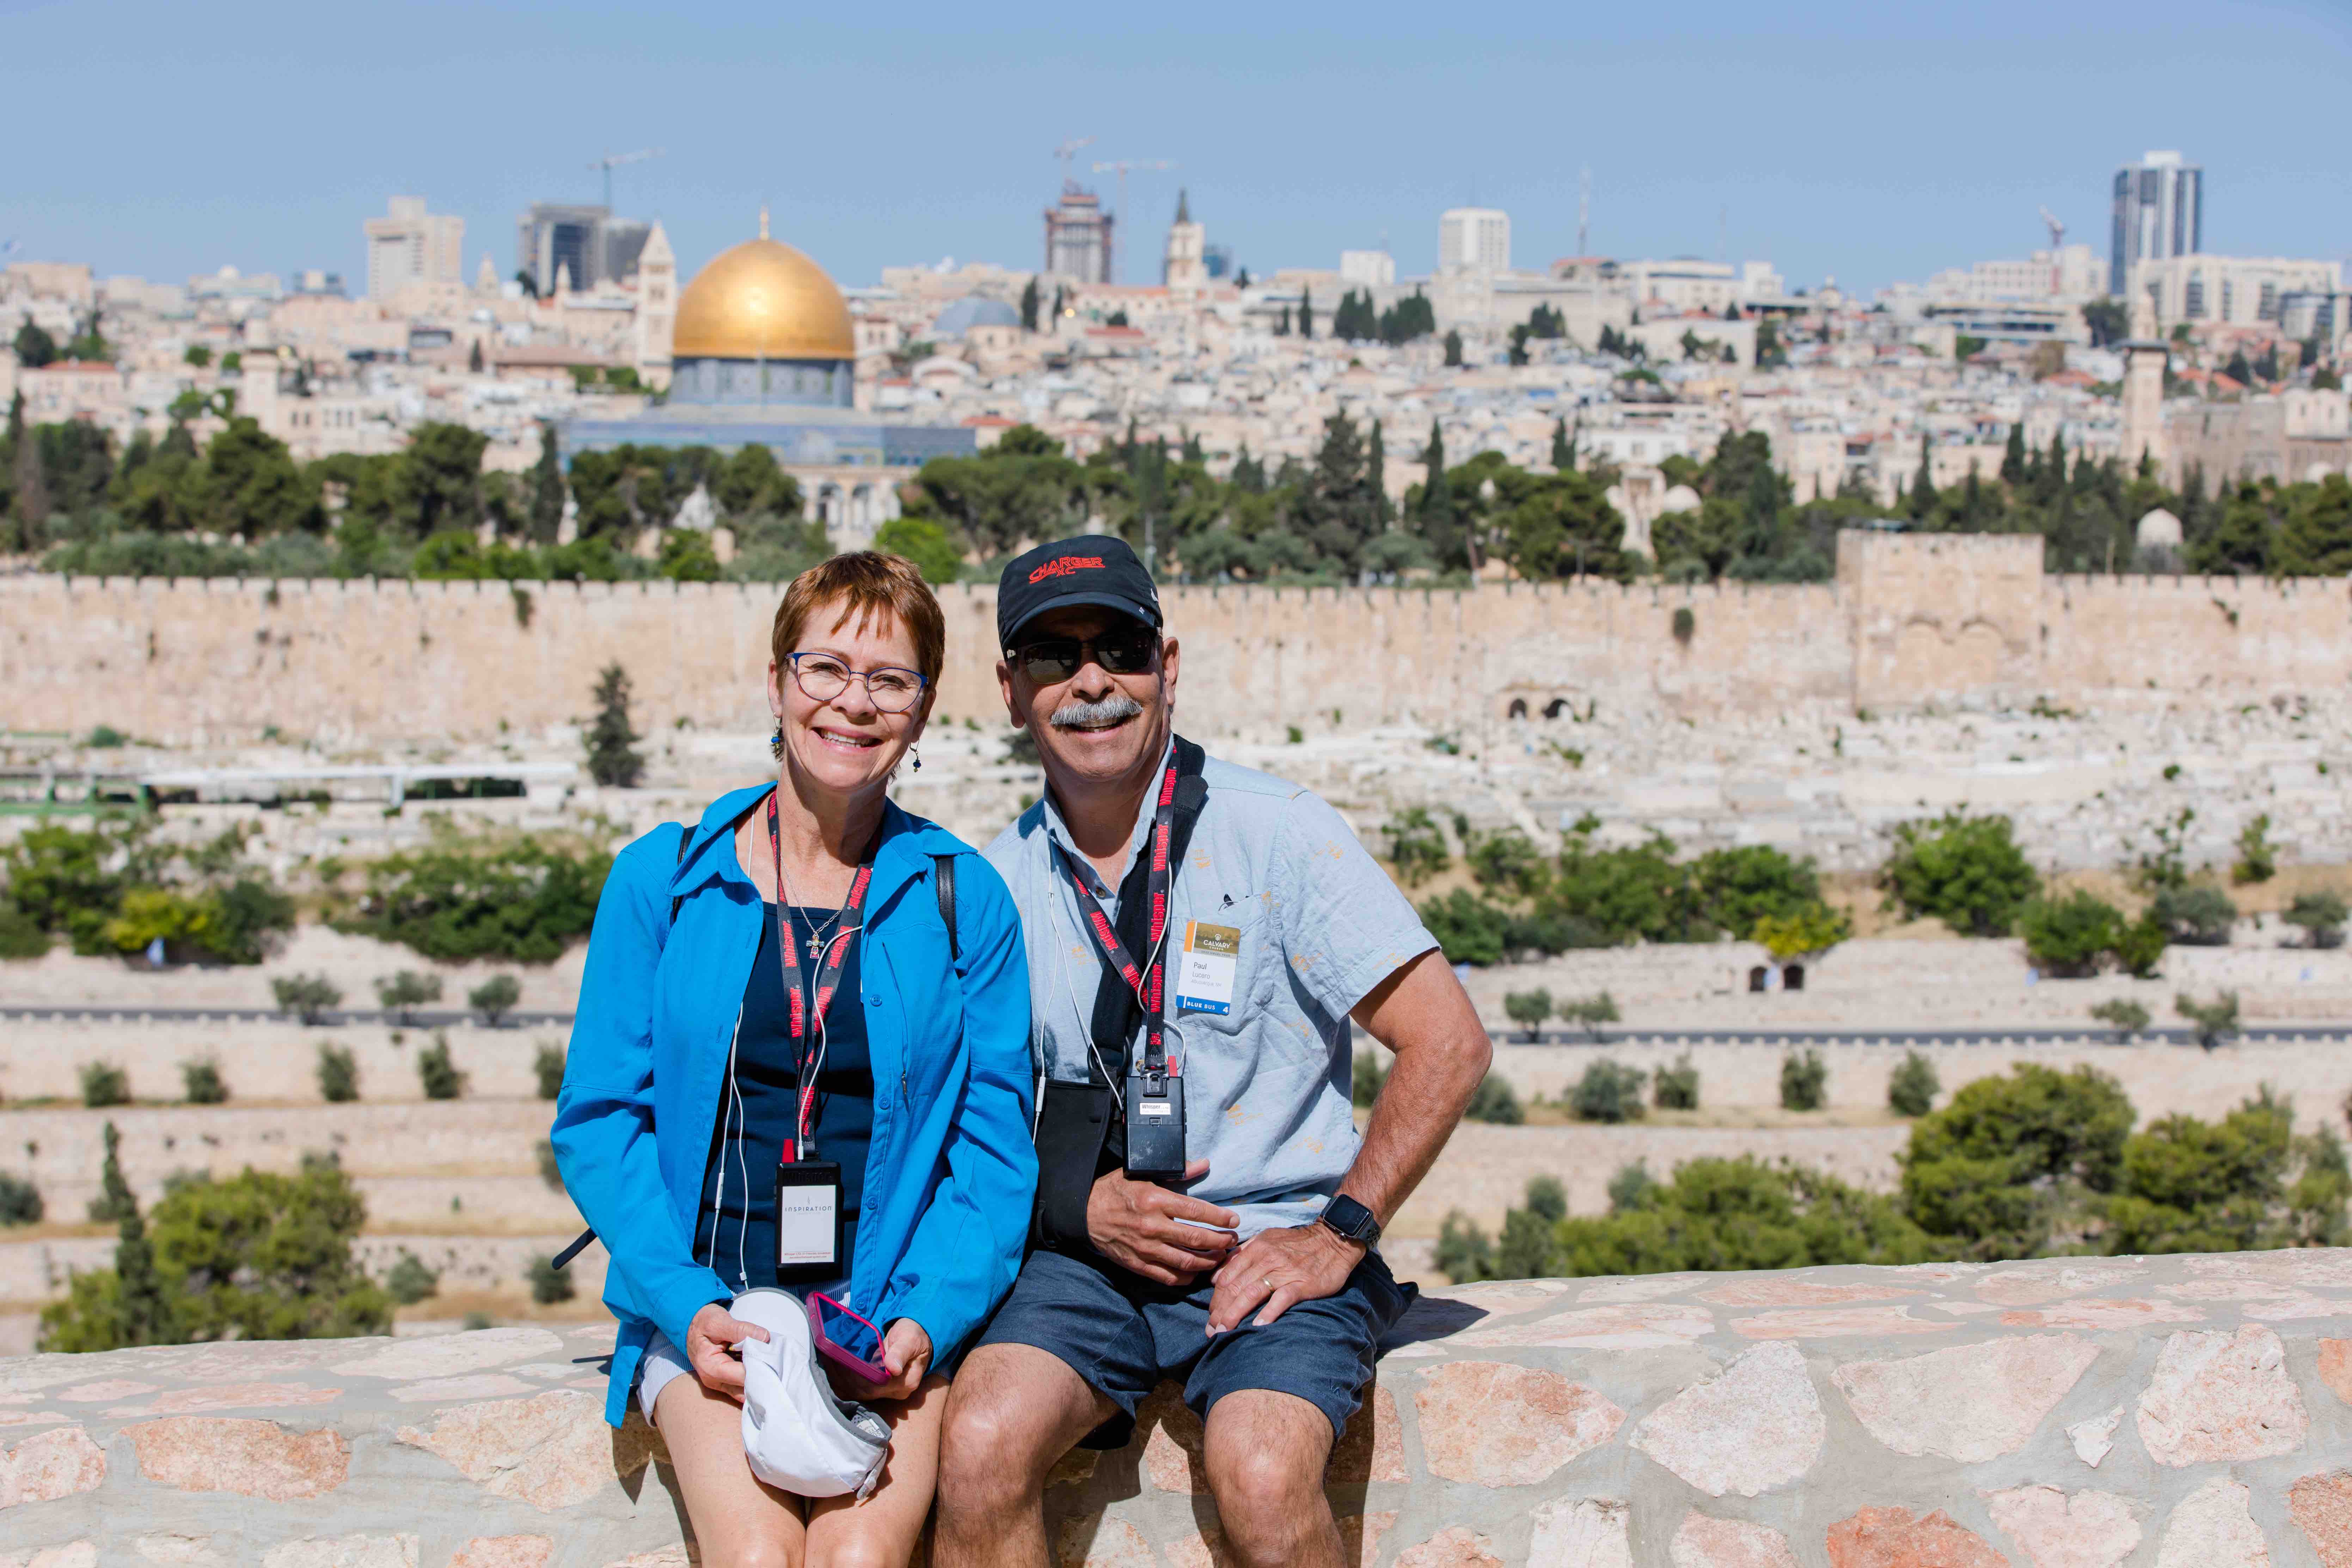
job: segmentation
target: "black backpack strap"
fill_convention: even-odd
[[[938,854],[931,857],[935,866],[935,888],[939,910],[949,938],[951,960],[960,962],[961,956],[956,905],[954,855]]]

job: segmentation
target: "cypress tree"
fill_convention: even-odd
[[[1444,365],[1450,367],[1460,367],[1464,363],[1464,352],[1463,342],[1458,330],[1448,329],[1444,340]]]
[[[2013,487],[2025,482],[2028,470],[2028,455],[2021,423],[2013,423],[2009,433],[2000,473],[2002,482]]]
[[[1932,479],[1929,437],[1924,431],[1921,437],[1919,464],[1908,493],[1909,515],[1916,521],[1927,521],[1935,511],[1938,498]]]
[[[1314,314],[1310,289],[1303,289],[1301,300],[1297,319],[1297,331],[1302,338],[1313,339]]]
[[[599,708],[586,736],[589,772],[600,786],[632,788],[642,779],[646,758],[633,747],[642,736],[630,730],[630,681],[621,665],[614,662],[603,669],[593,697]]]
[[[551,545],[558,540],[564,507],[565,483],[558,452],[554,427],[551,422],[541,422],[541,450],[534,468],[529,522],[530,534],[534,542]]]
[[[1040,292],[1036,278],[1033,275],[1025,284],[1020,299],[1020,314],[1024,331],[1034,333],[1038,329],[1038,314],[1041,304]]]
[[[1290,309],[1286,306],[1282,309],[1277,325],[1275,330],[1275,336],[1290,336],[1292,326]]]
[[[1386,494],[1384,444],[1381,422],[1376,417],[1372,426],[1367,458],[1367,471],[1371,488],[1374,506],[1375,531],[1385,531],[1391,521],[1390,504]]]
[[[1565,416],[1558,417],[1551,440],[1550,461],[1556,472],[1566,473],[1574,471],[1575,466],[1573,447],[1569,435]]]

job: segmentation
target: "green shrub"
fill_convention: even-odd
[[[37,959],[45,955],[50,944],[50,937],[33,918],[9,900],[0,897],[0,960],[16,961]]]
[[[1465,1112],[1467,1119],[1496,1125],[1521,1125],[1524,1121],[1524,1110],[1509,1083],[1500,1076],[1490,1072],[1475,1089]]]
[[[1847,1263],[1894,1265],[1925,1261],[1935,1255],[1932,1245],[1888,1197],[1863,1191],[1817,1171],[1768,1164],[1750,1156],[1738,1159],[1698,1158],[1682,1163],[1669,1183],[1627,1182],[1632,1200],[1608,1216],[1570,1217],[1556,1226],[1554,1263],[1570,1277],[1698,1270],[1775,1269]],[[1613,1203],[1620,1181],[1612,1181]]]
[[[342,992],[323,974],[297,974],[272,979],[272,991],[278,1011],[294,1013],[305,1026],[320,1024],[327,1013],[339,1006],[343,997]]]
[[[1957,1256],[1977,1260],[2032,1257],[2061,1233],[2079,1234],[2085,1203],[2113,1189],[2135,1112],[2116,1080],[2084,1066],[2064,1073],[2025,1062],[2006,1076],[1977,1079],[1958,1089],[1944,1107],[1915,1121],[1906,1148],[1899,1157],[1904,1209],[1911,1220]]]
[[[539,1098],[547,1100],[557,1100],[561,1090],[565,1067],[565,1054],[562,1047],[551,1041],[541,1041],[536,1047],[533,1063]]]
[[[2145,913],[2140,919],[2126,925],[2120,933],[2114,950],[2114,955],[2119,967],[2135,978],[2154,978],[2168,940],[2166,927]]]
[[[1660,1110],[1696,1110],[1700,1105],[1700,1073],[1685,1050],[1672,1065],[1657,1068],[1653,1079],[1653,1103]]]
[[[589,773],[598,785],[609,788],[635,788],[640,781],[645,768],[645,757],[633,744],[643,737],[631,730],[630,706],[632,698],[631,681],[621,665],[613,662],[602,670],[593,696],[598,709],[583,734]]]
[[[45,1215],[45,1205],[37,1190],[30,1181],[7,1173],[0,1173],[0,1227],[40,1223]]]
[[[1440,828],[1425,808],[1412,807],[1400,814],[1383,830],[1389,840],[1390,858],[1401,880],[1410,887],[1417,887],[1450,865],[1452,859]]]
[[[1835,921],[1821,899],[1818,873],[1811,858],[1797,859],[1769,846],[1749,846],[1706,851],[1690,863],[1689,871],[1696,918],[1712,930],[1738,937],[1749,937],[1762,921],[1792,922],[1817,910]],[[1822,948],[1843,939],[1841,935],[1822,943]]]
[[[2150,1012],[2143,1004],[2130,998],[2116,998],[2090,1009],[2090,1016],[2113,1026],[2120,1039],[2127,1041],[2147,1028],[2151,1021]]]
[[[110,951],[102,937],[105,922],[113,916],[128,880],[125,869],[145,834],[143,826],[102,821],[88,831],[51,824],[31,827],[0,850],[0,880],[6,881],[9,901],[39,931],[67,934],[78,953],[97,954]]]
[[[2304,930],[2305,946],[2329,950],[2342,944],[2348,912],[2346,900],[2333,891],[2299,893],[2282,919]]]
[[[1639,846],[1595,849],[1590,837],[1596,822],[1571,830],[1559,857],[1550,887],[1538,904],[1537,914],[1573,921],[1595,933],[1601,943],[1694,941],[1712,936],[1715,931],[1699,915],[1698,898],[1689,869],[1674,862],[1674,842],[1656,832]]]
[[[2236,842],[2240,858],[2232,864],[2231,882],[2241,885],[2263,882],[2272,879],[2276,869],[2275,848],[2266,836],[2272,821],[2267,814],[2259,814],[2242,829]]]
[[[403,1306],[415,1305],[436,1294],[439,1277],[411,1251],[404,1248],[385,1277],[384,1289],[395,1302]]]
[[[2149,917],[2166,931],[2169,942],[2184,945],[2216,946],[2228,945],[2239,911],[2225,892],[2208,885],[2158,889],[2149,906]]]
[[[126,1104],[131,1100],[127,1071],[118,1064],[100,1060],[85,1064],[79,1072],[81,1097],[86,1107],[98,1108]]]
[[[1553,998],[1546,987],[1526,992],[1507,992],[1504,1000],[1504,1009],[1510,1021],[1526,1028],[1528,1040],[1532,1043],[1538,1039],[1540,1026],[1553,1013]]]
[[[1939,1075],[1930,1059],[1916,1050],[1911,1050],[1890,1076],[1887,1098],[1889,1108],[1901,1115],[1916,1118],[1927,1114],[1940,1088]]]
[[[190,1058],[180,1063],[185,1100],[193,1104],[219,1104],[229,1100],[230,1093],[216,1059],[211,1058]]]
[[[488,1027],[499,1027],[506,1014],[512,1010],[520,998],[521,989],[516,976],[498,973],[490,977],[481,985],[467,992],[467,1002],[470,1008],[481,1015]]]
[[[2176,995],[2176,1012],[2190,1023],[2199,1044],[2209,1052],[2241,1033],[2240,1000],[2236,991],[2222,991],[2211,1003],[2199,1004],[2185,993]]]
[[[1437,1269],[1454,1284],[1469,1283],[1493,1278],[1492,1245],[1485,1231],[1458,1209],[1449,1211],[1442,1224],[1433,1259]]]
[[[1648,1075],[1603,1058],[1590,1064],[1569,1095],[1571,1112],[1579,1121],[1613,1123],[1640,1119],[1644,1115],[1643,1092]]]
[[[2087,892],[2079,890],[2063,899],[2037,898],[2025,905],[2019,919],[2029,959],[2041,970],[2056,978],[2082,978],[2095,975],[2107,955],[2124,941],[2125,922],[2119,910]]]
[[[381,1008],[404,1026],[414,1025],[415,1008],[438,1000],[443,995],[444,983],[439,975],[402,970],[389,976],[379,977],[373,985]]]
[[[2221,1252],[2267,1247],[2341,1246],[2347,1234],[2345,1207],[2352,1184],[2343,1145],[2330,1128],[2306,1138],[2294,1134],[2292,1102],[2265,1088],[2214,1124],[2183,1113],[2163,1118],[2126,1142],[2119,1188],[2104,1206],[2109,1249],[2116,1253]]]
[[[566,1271],[555,1268],[551,1257],[541,1256],[533,1259],[526,1273],[534,1302],[543,1306],[559,1304],[572,1300],[576,1292],[572,1279]]]
[[[1620,1165],[1612,1174],[1607,1187],[1612,1214],[1628,1214],[1642,1207],[1648,1196],[1659,1184],[1648,1170],[1645,1160],[1638,1159]]]
[[[1612,994],[1605,990],[1591,995],[1570,1000],[1559,1006],[1559,1015],[1562,1020],[1583,1027],[1589,1038],[1600,1039],[1603,1025],[1620,1021],[1621,1015]]]
[[[1555,1223],[1568,1215],[1568,1200],[1565,1186],[1558,1178],[1548,1174],[1539,1174],[1529,1179],[1526,1185],[1524,1204],[1527,1211],[1547,1223]]]
[[[1801,1053],[1792,1051],[1784,1056],[1780,1080],[1780,1101],[1783,1109],[1802,1111],[1821,1110],[1825,1103],[1828,1068],[1818,1050],[1809,1047]]]
[[[601,854],[576,856],[535,839],[508,843],[449,842],[378,860],[369,868],[367,892],[345,930],[403,944],[430,959],[454,963],[485,958],[528,963],[549,963],[588,932],[611,858]]]
[[[1940,817],[1903,823],[1895,829],[1896,849],[1878,876],[1890,905],[1910,918],[1937,917],[1960,935],[2007,936],[2022,908],[2038,889],[2038,879],[2013,838],[2012,824],[2007,816],[1970,817],[1956,810]]]
[[[446,1033],[436,1031],[432,1044],[418,1053],[416,1064],[424,1094],[428,1100],[446,1100],[459,1099],[467,1088],[467,1076],[455,1068]]]
[[[1783,963],[1825,952],[1852,936],[1852,923],[1847,914],[1817,900],[1793,914],[1761,916],[1746,935],[1764,946],[1775,960]]]
[[[1483,836],[1467,847],[1465,858],[1475,880],[1485,892],[1507,897],[1535,898],[1549,884],[1549,869],[1541,850],[1522,832],[1514,828]]]
[[[1449,962],[1484,967],[1501,963],[1506,955],[1506,937],[1511,928],[1511,918],[1503,910],[1461,888],[1440,899],[1433,899],[1419,906],[1420,918]]]
[[[322,1098],[329,1102],[350,1102],[359,1100],[359,1071],[352,1051],[330,1042],[320,1045],[316,1072]]]

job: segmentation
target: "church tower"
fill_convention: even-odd
[[[2126,474],[2136,471],[2144,458],[2154,458],[2159,473],[2163,472],[2168,456],[2163,419],[2164,385],[2169,345],[2159,337],[2153,303],[2144,292],[2134,302],[2131,313],[2132,336],[2120,346],[2126,361],[2122,393],[2121,462]]]
[[[1175,292],[1197,292],[1206,288],[1209,281],[1204,258],[1205,237],[1203,226],[1191,220],[1187,191],[1180,189],[1179,204],[1169,233],[1163,265],[1163,284]]]
[[[637,260],[637,299],[635,311],[635,367],[641,381],[656,391],[666,390],[671,381],[674,332],[677,299],[676,258],[660,222],[655,222]]]

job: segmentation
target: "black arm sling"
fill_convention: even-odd
[[[1087,1083],[1045,1082],[1037,1127],[1038,1187],[1031,1239],[1034,1247],[1091,1258],[1099,1258],[1088,1237],[1086,1210],[1095,1180],[1125,1163],[1125,1133],[1105,1065],[1125,1080],[1133,1041],[1144,1020],[1141,1000],[1097,948],[1101,974],[1089,1024],[1095,1049],[1088,1054]],[[1172,740],[1179,773],[1170,852],[1171,868],[1181,867],[1208,795],[1201,775],[1205,753],[1179,735]],[[1150,944],[1149,854],[1137,853],[1121,883],[1116,930],[1128,952],[1144,956]],[[1176,941],[1172,920],[1166,940]]]

